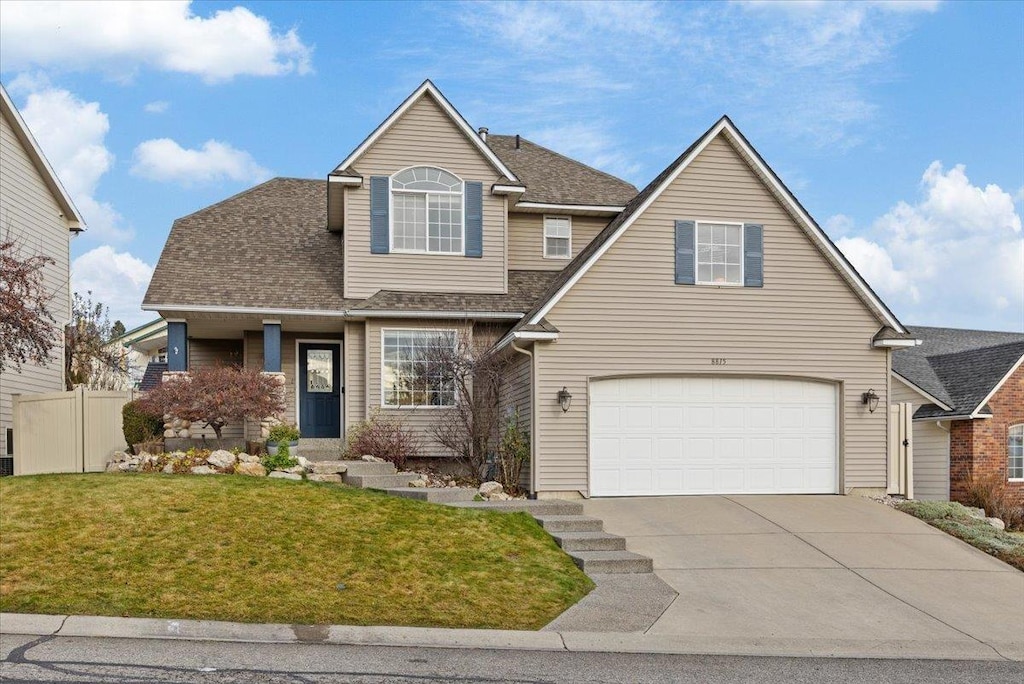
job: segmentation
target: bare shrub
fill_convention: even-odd
[[[523,468],[530,460],[530,442],[528,433],[521,427],[519,414],[517,410],[513,410],[506,415],[499,442],[495,461],[497,480],[509,494],[517,495],[523,492],[520,483]]]
[[[364,455],[371,455],[394,464],[399,470],[404,469],[407,459],[419,457],[421,450],[419,435],[405,428],[400,421],[375,410],[369,418],[349,430],[346,447],[346,458],[357,459]]]
[[[967,505],[984,509],[987,516],[1001,518],[1009,530],[1024,530],[1024,507],[1014,501],[1013,494],[1009,489],[1005,480],[997,474],[968,477],[966,498],[963,503]]]

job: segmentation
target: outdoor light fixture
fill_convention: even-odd
[[[569,409],[571,404],[572,396],[564,385],[557,395],[558,401],[563,412],[567,412]]]
[[[868,391],[862,394],[862,403],[868,406],[869,412],[872,413],[876,410],[879,400],[878,396],[873,389],[869,389]]]

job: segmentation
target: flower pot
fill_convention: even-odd
[[[289,449],[289,455],[293,457],[298,457],[298,440],[293,440],[288,443]],[[267,449],[269,455],[274,456],[278,454],[278,443],[268,441],[266,445]]]

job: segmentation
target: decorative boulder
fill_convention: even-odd
[[[347,472],[347,464],[342,461],[313,461],[308,463],[307,469],[316,474],[342,474]]]
[[[308,480],[316,482],[324,482],[340,484],[343,480],[341,475],[336,473],[312,473],[307,476]]]
[[[298,474],[280,471],[274,471],[270,473],[268,477],[275,479],[300,480],[302,479],[302,476]]]
[[[217,471],[213,468],[203,465],[198,465],[200,466],[195,466],[190,469],[190,472],[195,475],[208,475],[217,474]]]
[[[235,466],[235,473],[239,475],[252,476],[267,476],[267,469],[260,462],[241,462]]]
[[[987,517],[986,520],[992,527],[998,530],[1005,530],[1005,524],[1003,520],[999,518],[995,517]]]
[[[174,474],[174,466],[172,462],[169,462],[163,467],[162,472],[166,474]]]
[[[120,472],[120,463],[116,461],[112,461],[106,465],[106,472]]]
[[[385,460],[372,455],[363,455],[361,458],[362,461],[369,462],[374,462],[381,463],[385,462]]]
[[[237,459],[236,459],[235,455],[228,451],[220,449],[212,452],[206,459],[207,463],[212,466],[218,468],[227,468],[234,465]]]
[[[129,460],[130,456],[126,452],[122,451],[115,451],[111,456],[111,460],[118,462],[125,461]],[[143,454],[139,454],[139,456],[143,456]]]
[[[238,460],[243,463],[250,463],[248,464],[256,463],[260,463],[260,457],[256,455],[252,455],[244,453],[238,455]]]
[[[499,482],[490,481],[489,482],[485,482],[480,485],[479,490],[480,495],[485,498],[489,498],[503,493],[503,487]]]

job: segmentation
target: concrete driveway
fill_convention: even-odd
[[[606,531],[626,537],[628,549],[653,558],[655,573],[680,594],[646,632],[648,636],[742,641],[779,640],[884,644],[891,651],[894,644],[926,642],[949,650],[949,658],[985,643],[1006,658],[1024,659],[1024,574],[912,517],[864,498],[839,496],[696,496],[682,497],[593,499],[585,502],[585,513],[603,519]]]

